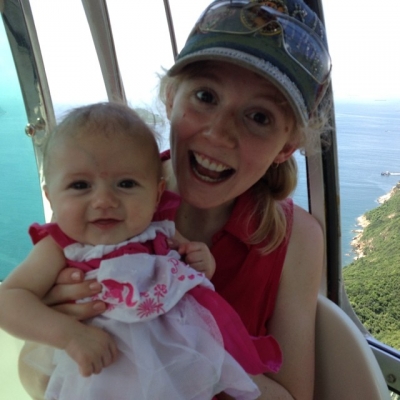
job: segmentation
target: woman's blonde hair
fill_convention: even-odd
[[[254,245],[259,245],[262,253],[267,254],[277,248],[286,237],[287,225],[284,208],[286,204],[283,200],[287,198],[296,188],[298,172],[296,160],[293,155],[281,164],[272,164],[261,179],[253,185],[251,189],[255,200],[255,206],[251,213],[251,219],[255,218],[258,222],[257,229],[249,236],[248,243]],[[302,126],[298,124],[288,103],[284,101],[279,103],[285,113],[295,121],[291,138],[301,153],[309,155],[318,152],[321,144],[320,140],[328,130],[328,126],[330,105],[326,102],[310,119],[307,126]],[[166,74],[160,79],[160,100],[167,105],[167,94],[169,90],[175,91],[183,80],[193,78],[202,72],[213,61],[200,61],[188,65],[175,76],[171,77]]]

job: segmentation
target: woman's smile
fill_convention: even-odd
[[[235,170],[224,164],[209,158],[202,154],[192,151],[189,152],[190,163],[192,170],[198,178],[206,182],[213,183],[220,182],[227,179],[234,174]]]

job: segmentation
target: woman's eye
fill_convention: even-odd
[[[126,179],[128,180],[124,180],[119,183],[119,186],[122,188],[128,189],[137,186],[137,184],[134,180]]]
[[[207,103],[213,103],[215,100],[214,95],[209,91],[204,90],[200,90],[196,92],[196,97],[201,101]]]
[[[71,188],[77,190],[83,190],[89,188],[89,184],[87,182],[83,181],[77,181],[70,184],[70,186]]]
[[[270,123],[271,122],[269,117],[267,114],[260,112],[254,112],[255,113],[251,113],[249,116],[252,120],[258,124],[266,125]]]

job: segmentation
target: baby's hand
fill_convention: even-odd
[[[87,377],[91,375],[100,373],[102,369],[112,364],[117,359],[118,353],[118,349],[114,340],[110,334],[99,328],[82,324],[82,329],[76,330],[74,335],[65,348],[66,351],[71,358],[78,364],[81,375]]]
[[[214,274],[215,270],[215,260],[210,250],[206,244],[202,242],[191,242],[184,237],[176,230],[175,235],[172,239],[169,239],[169,244],[171,248],[176,250],[182,257],[182,260],[187,264],[188,264],[197,271],[204,272],[204,275],[210,280]]]
[[[184,261],[197,271],[199,272],[203,272],[208,279],[211,279],[214,274],[216,266],[214,258],[211,253],[208,247],[205,243],[199,242],[187,242],[179,245],[178,250],[179,254],[184,255]]]
[[[186,239],[178,232],[177,232],[172,242],[177,251],[183,256],[183,260],[193,268],[199,272],[203,272],[208,279],[211,279],[215,271],[216,266],[215,264],[215,260],[208,247],[205,243],[201,242],[191,242]]]

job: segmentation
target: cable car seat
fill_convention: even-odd
[[[344,311],[333,302],[319,294],[317,309],[316,322],[316,355],[314,400],[390,400],[389,390],[377,361],[367,341],[356,325]]]

